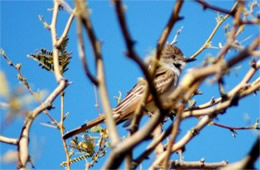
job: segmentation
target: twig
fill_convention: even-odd
[[[56,29],[58,14],[60,4],[59,0],[54,0],[54,4],[53,11],[52,21],[50,27],[52,41],[53,53],[53,58],[54,72],[57,83],[58,82],[62,81],[60,80],[65,78],[62,77],[62,76],[59,63],[59,57],[58,52],[59,52],[57,44],[57,34]]]
[[[178,108],[177,115],[177,119],[175,121],[171,131],[171,135],[172,135],[167,145],[166,154],[164,161],[164,166],[163,164],[164,169],[168,169],[168,162],[170,157],[171,151],[172,146],[173,146],[178,134],[180,125],[182,120],[182,113],[185,107],[185,104],[183,104]]]
[[[184,27],[183,26],[178,30],[177,31],[172,42],[169,44],[173,45],[177,43],[179,41],[177,39],[179,34],[180,34]]]
[[[217,23],[215,27],[212,32],[208,38],[199,50],[196,52],[190,57],[188,58],[192,59],[199,55],[203,50],[209,47],[211,41],[219,28],[222,24],[230,15],[231,14],[229,14],[225,15],[222,19],[217,19]],[[231,10],[232,11],[234,11],[237,6],[238,3],[236,2],[233,6]]]
[[[71,26],[73,20],[75,16],[75,10],[76,12],[75,8],[72,12],[72,14],[71,14],[69,19],[68,20],[65,28],[62,35],[61,36],[58,40],[56,44],[56,45],[58,48],[67,36]]]
[[[153,152],[155,147],[168,136],[171,132],[173,125],[172,123],[166,130],[166,131],[161,133],[158,137],[154,138],[153,139],[153,140],[145,150],[145,151],[138,156],[134,161],[135,165],[134,168],[135,170],[137,166],[145,159]]]
[[[173,152],[177,151],[177,150],[182,148],[193,138],[211,121],[211,117],[209,116],[204,116],[206,117],[202,117],[201,121],[200,119],[199,121],[195,127],[190,130],[175,144],[171,150],[171,152]],[[156,159],[150,167],[149,169],[155,169],[158,165],[167,155],[167,153],[165,152],[161,154],[159,158]]]
[[[84,48],[85,50],[84,45],[84,43],[82,31],[82,17],[81,15],[77,15],[77,32],[79,44],[79,49],[78,47],[79,52],[79,56],[85,73],[92,83],[96,86],[98,85],[98,82],[95,76],[92,75],[89,69],[86,59],[86,54]]]
[[[21,169],[25,169],[27,161],[28,161],[29,155],[28,147],[29,143],[29,132],[31,128],[31,126],[35,118],[43,111],[48,108],[51,108],[52,104],[52,103],[56,98],[68,85],[67,81],[63,80],[62,80],[56,88],[41,105],[34,109],[26,119],[21,132],[18,144],[18,168]]]
[[[125,18],[124,9],[121,0],[114,0],[115,8],[117,16],[120,26],[128,51],[127,56],[131,59],[136,62],[142,71],[148,83],[148,85],[146,88],[146,92],[144,93],[143,100],[145,101],[150,91],[155,101],[156,105],[159,104],[159,108],[161,108],[156,90],[153,83],[153,79],[148,70],[147,67],[140,58],[136,52],[134,48],[134,42],[131,37],[130,33],[128,30],[127,24]],[[135,115],[133,121],[131,122],[130,129],[131,133],[134,133],[137,129],[139,122],[141,114],[143,108],[141,106],[135,111]]]
[[[201,168],[206,169],[214,169],[226,166],[229,163],[226,161],[210,163],[206,163],[204,159],[200,160],[202,161],[187,162],[187,161],[182,162],[178,161],[171,161],[170,166],[171,169],[203,169]]]
[[[195,69],[191,72],[186,75],[182,80],[180,87],[175,90],[170,96],[170,98],[174,99],[178,97],[179,96],[183,96],[183,93],[180,92],[189,92],[189,90],[195,82],[200,81],[211,75],[216,74],[220,77],[219,78],[222,76],[224,71],[245,59],[249,56],[251,51],[253,51],[258,48],[258,47],[260,43],[260,37],[257,37],[252,43],[249,47],[237,54],[237,55],[226,62],[218,60],[217,62],[209,66],[205,66],[205,67],[199,69]]]
[[[65,92],[61,92],[60,97],[61,95],[61,112],[60,114],[61,116],[59,125],[60,127],[61,138],[63,145],[66,157],[66,161],[67,169],[70,170],[70,155],[68,149],[68,147],[65,140],[63,139],[64,133],[64,98]]]
[[[214,6],[211,5],[203,0],[194,0],[199,3],[203,6],[203,9],[207,9],[208,8],[213,10],[219,12],[229,15],[233,16],[234,18],[235,14],[236,11],[232,10],[231,11],[221,8]]]
[[[182,0],[178,0],[174,6],[173,10],[167,23],[163,31],[157,44],[157,46],[154,59],[156,59],[153,61],[156,61],[160,59],[160,56],[163,49],[163,47],[170,33],[170,32],[177,21],[182,19],[182,17],[179,17],[179,15],[182,5],[184,1]],[[165,111],[163,108],[159,99],[156,95],[156,92],[153,92],[153,89],[151,89],[149,81],[148,81],[151,92],[153,94],[154,100],[154,101],[156,105],[160,111],[162,115],[163,115]],[[150,73],[152,77],[152,79],[155,74],[156,68],[158,63],[156,62],[152,62],[151,65],[151,69]]]
[[[53,51],[53,56],[54,72],[56,80],[59,83],[57,87],[41,105],[34,109],[26,119],[21,132],[18,144],[18,168],[21,169],[25,169],[26,167],[26,163],[30,160],[29,157],[28,144],[29,146],[29,132],[32,124],[35,118],[43,111],[48,108],[51,108],[51,105],[58,95],[64,91],[64,90],[68,85],[68,84],[67,80],[62,77],[60,68],[59,64],[59,60],[57,42],[57,38],[56,27],[59,8],[60,4],[59,0],[54,0],[54,4],[52,20],[50,27],[52,41]]]
[[[42,104],[41,99],[36,96],[35,92],[31,89],[30,85],[27,80],[24,76],[21,71],[21,65],[18,64],[14,65],[14,64],[8,57],[5,53],[3,49],[0,49],[0,53],[11,67],[12,67],[18,72],[18,76],[17,76],[20,82],[23,83],[26,88],[29,92],[35,99],[39,104]],[[56,126],[56,128],[59,128],[59,126],[57,122],[51,115],[47,110],[42,111],[45,113]]]
[[[153,139],[157,138],[162,133],[163,127],[162,123],[158,125],[155,129],[152,135],[153,135]],[[165,152],[164,151],[164,147],[162,143],[161,142],[159,143],[158,144],[155,148],[155,153],[157,158],[161,153]]]
[[[207,9],[208,8],[218,12],[226,14],[231,16],[235,18],[236,16],[237,11],[233,10],[229,11],[225,9],[221,8],[211,5],[203,0],[194,0],[199,3],[203,6],[203,9]],[[260,22],[260,20],[259,19],[247,20],[243,20],[239,19],[240,24],[259,24]],[[246,17],[253,13],[253,8],[255,7],[257,3],[251,3],[250,6],[250,11],[244,14],[245,18]],[[239,2],[243,2],[244,1],[240,0]]]
[[[105,120],[107,124],[108,131],[110,132],[109,135],[111,142],[112,147],[116,146],[117,145],[119,141],[119,137],[117,131],[114,119],[112,115],[111,108],[106,88],[104,72],[103,58],[102,58],[100,42],[97,39],[92,25],[89,16],[88,11],[85,9],[86,5],[85,1],[81,0],[75,1],[75,7],[79,9],[78,14],[82,16],[82,23],[85,28],[89,38],[95,57],[97,68],[97,75],[98,85],[100,92],[100,97],[102,105],[104,110]]]
[[[219,127],[227,129],[232,131],[232,132],[236,130],[244,130],[255,129],[259,129],[258,125],[256,124],[250,126],[244,127],[233,127],[221,124],[215,122],[211,122],[211,124]]]
[[[160,55],[163,49],[163,47],[170,33],[170,32],[177,21],[183,19],[179,15],[182,5],[184,1],[182,0],[178,0],[175,5],[169,19],[167,24],[166,25],[164,30],[163,31],[157,44],[157,46],[155,54],[155,59],[159,60],[160,59]],[[153,75],[154,73],[154,71],[150,71],[152,72]],[[154,69],[155,71],[155,68]]]
[[[258,61],[252,68],[252,66],[243,78],[241,82],[237,85],[229,92],[225,95],[228,95],[225,97],[229,98],[240,91],[242,89],[247,86],[247,84],[251,79],[256,72],[260,67],[260,61]],[[194,109],[188,110],[192,112],[198,110],[205,109],[217,104],[223,100],[223,99],[224,98],[220,97],[216,99],[213,98],[208,102],[195,107]],[[187,109],[186,112],[188,111]]]
[[[63,7],[67,10],[67,12],[72,14],[74,11],[73,10],[68,3],[64,0],[59,0],[59,2],[62,6]]]
[[[17,145],[18,143],[18,139],[6,137],[4,136],[0,136],[0,142],[13,145]]]
[[[228,36],[227,41],[227,42],[218,55],[217,54],[216,61],[223,59],[225,55],[232,46],[232,45],[235,40],[235,39],[238,35],[239,28],[241,25],[240,18],[242,14],[242,12],[244,8],[244,4],[242,2],[244,1],[240,1],[236,2],[238,3],[236,8],[236,12],[234,18],[234,24]]]

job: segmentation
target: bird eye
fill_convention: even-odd
[[[175,59],[177,57],[174,55],[172,55],[172,58]]]

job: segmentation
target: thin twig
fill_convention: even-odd
[[[40,99],[31,88],[29,83],[22,73],[21,69],[21,65],[17,64],[15,65],[8,57],[2,49],[1,48],[0,53],[11,67],[12,67],[18,72],[18,76],[17,76],[21,83],[23,83],[26,88],[29,92],[35,99],[39,104],[42,104],[42,101]],[[59,126],[57,122],[47,110],[42,111],[49,117],[53,124],[54,123],[57,129],[58,127],[59,129]]]
[[[237,2],[236,12],[234,18],[234,23],[232,28],[229,34],[228,35],[227,42],[218,55],[217,54],[216,61],[223,59],[226,54],[230,48],[231,48],[233,43],[235,40],[235,39],[238,35],[239,28],[241,25],[240,18],[242,14],[242,12],[244,8],[244,4],[240,1]]]
[[[152,77],[149,72],[146,65],[144,63],[140,58],[136,52],[134,48],[134,42],[131,37],[130,33],[128,30],[128,28],[125,17],[123,4],[122,4],[121,0],[114,0],[115,8],[117,16],[120,26],[125,42],[126,45],[128,50],[127,55],[129,58],[136,62],[142,71],[148,83],[148,85],[146,88],[146,92],[144,93],[143,100],[145,101],[150,91],[155,101],[156,105],[159,104],[159,108],[161,108],[156,90],[154,86]],[[130,127],[131,133],[134,133],[137,129],[142,111],[143,108],[141,106],[135,111],[135,115],[133,120],[131,123]]]
[[[158,137],[154,138],[153,139],[153,140],[148,146],[143,153],[140,154],[134,161],[135,165],[134,168],[135,170],[137,166],[152,153],[157,145],[167,137],[171,132],[172,131],[173,123],[166,129],[166,131],[161,133]]]
[[[205,1],[203,0],[194,0],[199,3],[203,6],[203,9],[207,9],[208,8],[213,10],[219,12],[229,15],[233,16],[234,18],[235,14],[236,11],[231,10],[231,11],[221,8],[211,5]]]
[[[183,26],[179,29],[178,29],[174,37],[174,38],[170,44],[173,45],[177,43],[179,41],[177,40],[179,35],[183,29],[184,27]]]
[[[171,150],[171,152],[174,152],[178,150],[179,149],[183,148],[184,144],[185,145],[201,131],[211,120],[212,119],[208,116],[204,116],[206,117],[202,117],[202,119],[200,119],[196,126],[190,130],[175,144]],[[167,153],[165,152],[161,154],[159,158],[156,159],[150,167],[149,169],[155,169],[164,158],[165,160]]]
[[[235,94],[239,92],[239,90],[240,90],[247,86],[249,84],[247,84],[251,79],[256,72],[260,67],[260,61],[258,61],[254,66],[253,68],[251,65],[251,68],[249,70],[243,78],[239,84],[238,84],[231,90],[226,94],[227,96],[225,97],[229,98]],[[194,109],[186,110],[186,112],[192,112],[198,110],[205,109],[213,106],[221,102],[223,99],[224,98],[220,97],[216,99],[212,98],[210,101],[195,107]]]
[[[76,12],[75,8],[70,16],[70,18],[68,20],[65,28],[62,35],[61,36],[58,40],[56,44],[56,45],[58,48],[67,36],[69,31],[72,24],[72,22],[75,16],[75,10]]]
[[[241,91],[237,94],[234,94],[236,95],[230,97],[229,99],[224,102],[219,103],[219,104],[214,107],[207,108],[199,110],[191,111],[186,111],[183,113],[183,117],[186,118],[193,116],[196,117],[207,115],[216,114],[222,113],[226,111],[226,109],[236,104],[239,100],[255,92],[260,90],[260,78],[258,79],[257,79],[246,89]]]
[[[86,7],[86,5],[85,1],[81,0],[75,0],[75,7],[79,9],[78,14],[82,16],[82,23],[85,28],[89,38],[95,57],[96,64],[97,66],[96,71],[97,69],[97,75],[98,85],[100,92],[100,97],[102,105],[104,110],[105,120],[107,124],[108,131],[110,132],[109,135],[111,142],[112,147],[116,146],[118,144],[119,140],[119,136],[116,127],[114,119],[112,115],[112,111],[107,93],[104,72],[103,57],[102,59],[101,48],[100,43],[97,38],[91,22],[89,17],[88,10],[84,7]]]
[[[182,104],[178,109],[177,115],[177,119],[175,121],[171,131],[171,135],[172,135],[167,145],[166,154],[164,161],[164,166],[163,164],[164,169],[168,169],[168,163],[171,153],[171,149],[174,144],[175,141],[177,137],[178,131],[179,133],[179,129],[182,119],[182,113],[184,109],[185,105],[186,104]]]
[[[67,164],[66,165],[68,170],[70,170],[70,155],[68,149],[68,147],[65,140],[63,139],[64,133],[64,97],[65,93],[63,92],[62,91],[60,95],[61,97],[61,111],[60,115],[61,115],[59,126],[60,126],[61,139],[63,144],[63,147],[65,152]]]
[[[51,108],[53,102],[60,93],[64,91],[65,88],[69,85],[67,81],[63,80],[62,80],[56,88],[41,105],[34,109],[27,117],[24,124],[20,134],[20,136],[18,144],[18,168],[21,169],[25,169],[27,161],[28,161],[29,157],[29,152],[28,148],[29,142],[29,132],[31,128],[31,126],[36,117],[43,111],[48,108]]]
[[[211,124],[219,127],[227,129],[232,131],[239,130],[244,130],[255,129],[259,129],[259,127],[255,124],[250,126],[244,127],[233,127],[221,124],[215,122],[211,122]]]
[[[79,44],[79,49],[78,47],[79,52],[79,56],[85,73],[92,83],[96,86],[98,85],[98,82],[95,76],[91,74],[91,72],[90,71],[87,63],[85,50],[83,37],[82,30],[82,17],[81,15],[77,15],[77,32]]]
[[[192,59],[199,55],[202,51],[210,46],[210,43],[217,31],[222,24],[230,15],[231,14],[228,14],[226,15],[222,18],[217,20],[217,23],[212,32],[208,38],[199,50],[196,52],[190,57],[188,58]],[[238,3],[236,2],[233,6],[231,10],[232,11],[234,11],[236,8]]]

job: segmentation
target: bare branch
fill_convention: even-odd
[[[173,169],[203,169],[201,168],[206,169],[214,169],[226,166],[229,163],[226,161],[210,163],[206,163],[204,159],[200,160],[202,161],[187,162],[187,161],[182,162],[178,161],[171,161],[170,164],[170,168]]]
[[[234,18],[235,14],[236,11],[232,10],[231,11],[221,8],[214,6],[211,5],[203,0],[194,0],[199,3],[203,6],[203,9],[207,9],[208,8],[213,10],[219,12],[229,15],[233,16]]]
[[[26,119],[20,134],[20,137],[18,143],[18,158],[19,166],[18,164],[19,169],[25,169],[27,163],[29,158],[29,153],[28,149],[29,141],[29,134],[31,127],[32,124],[34,120],[42,111],[46,109],[51,108],[52,104],[52,103],[60,93],[64,91],[64,90],[68,85],[67,81],[63,80],[61,80],[59,84],[56,88],[42,104],[33,110],[30,114]]]
[[[177,39],[179,35],[183,29],[184,27],[183,26],[178,30],[177,31],[172,42],[169,44],[173,45],[177,43],[179,41]]]
[[[56,45],[58,48],[67,36],[71,26],[73,20],[75,16],[75,8],[70,16],[70,18],[68,20],[65,28],[62,35],[61,36],[58,40]]]
[[[183,117],[187,118],[188,117],[194,116],[196,117],[204,115],[210,115],[214,113],[215,114],[222,113],[228,108],[233,105],[236,105],[239,100],[240,99],[249,95],[253,93],[258,90],[260,90],[260,78],[259,78],[253,82],[251,86],[249,86],[246,90],[242,91],[230,98],[224,102],[220,103],[214,107],[207,108],[205,109],[189,111],[185,111],[183,114]]]
[[[50,27],[52,41],[53,53],[53,58],[54,72],[57,83],[58,82],[62,79],[63,79],[60,68],[59,61],[58,49],[57,42],[57,36],[56,27],[58,15],[59,8],[60,4],[59,0],[54,0],[54,4],[52,20]]]
[[[190,58],[192,59],[194,58],[202,52],[202,51],[210,46],[210,43],[217,31],[222,24],[230,15],[231,14],[228,14],[226,15],[222,18],[217,19],[217,23],[215,27],[212,32],[208,38],[199,50],[193,54]],[[234,11],[237,6],[237,1],[233,6],[231,10],[232,11]],[[202,0],[198,0],[200,1]]]
[[[151,72],[148,71],[147,67],[143,62],[135,51],[134,46],[134,42],[132,39],[128,30],[124,13],[124,9],[121,0],[117,0],[113,1],[115,4],[115,8],[118,19],[123,35],[128,51],[128,55],[127,56],[131,59],[136,62],[142,71],[148,83],[143,99],[145,101],[148,96],[148,92],[150,91],[157,106],[162,113],[163,111],[162,106],[161,106],[158,95],[154,86],[153,80],[153,76],[155,69]],[[135,116],[131,124],[130,129],[133,134],[137,129],[141,115],[143,109],[141,105],[135,112]]]
[[[0,136],[0,142],[8,144],[17,145],[18,143],[18,139],[6,137],[4,136]]]
[[[226,98],[231,98],[229,97],[235,96],[233,95],[237,93],[242,89],[248,87],[248,83],[256,72],[260,67],[260,61],[258,61],[254,66],[253,68],[252,66],[243,78],[243,80],[229,92],[225,94],[227,95]],[[217,104],[224,100],[222,99],[224,98],[220,97],[216,99],[212,99],[208,102],[195,107],[194,109],[190,109],[189,111],[201,110],[202,109],[208,108]],[[186,111],[188,111],[187,109]]]
[[[196,126],[187,132],[182,139],[181,139],[172,147],[171,152],[173,152],[177,151],[177,150],[182,148],[194,137],[208,124],[211,120],[210,116],[205,116],[200,119]],[[159,165],[166,157],[167,156],[167,152],[166,151],[159,156],[153,163],[149,169],[153,169]]]
[[[89,16],[88,12],[85,7],[86,7],[86,5],[85,1],[81,0],[77,1],[75,1],[75,5],[78,10],[78,14],[82,16],[82,23],[85,28],[90,40],[91,45],[94,53],[97,67],[97,73],[98,85],[100,92],[100,97],[102,105],[104,110],[105,120],[107,124],[108,131],[110,132],[109,134],[111,141],[111,143],[112,147],[116,146],[119,141],[119,137],[117,131],[114,119],[113,118],[108,96],[106,88],[104,72],[103,58],[102,58],[100,42],[97,39],[92,25]]]
[[[85,50],[83,37],[82,30],[82,17],[81,15],[77,15],[77,32],[79,44],[79,56],[85,73],[92,83],[96,86],[98,85],[98,82],[95,76],[92,75],[90,71],[87,63]]]
[[[32,89],[29,82],[28,82],[26,78],[23,74],[21,70],[21,64],[14,64],[5,53],[4,50],[0,49],[0,53],[11,67],[12,67],[18,72],[18,76],[17,77],[22,84],[24,84],[24,85],[29,92],[35,99],[39,104],[42,104],[42,102],[38,96],[37,98],[37,95]],[[59,127],[57,122],[47,110],[42,111],[49,117],[51,121],[55,124],[58,129]],[[8,105],[2,105],[3,106],[7,106],[8,108]],[[0,106],[1,108],[1,103],[0,102]]]
[[[221,124],[214,122],[211,123],[211,124],[219,127],[227,129],[232,131],[239,130],[244,130],[255,129],[259,129],[258,125],[256,124],[250,126],[244,127],[233,127]]]
[[[148,146],[143,153],[140,154],[134,161],[135,165],[134,168],[138,167],[136,166],[138,165],[152,153],[157,145],[162,141],[170,134],[172,130],[173,124],[171,124],[167,129],[166,131],[161,133],[160,135],[155,138],[153,138],[153,140]]]
[[[68,170],[70,169],[70,155],[68,149],[68,145],[67,147],[66,141],[67,140],[63,139],[64,133],[64,97],[65,93],[63,92],[60,93],[61,99],[61,112],[60,110],[61,114],[60,112],[61,117],[60,118],[60,124],[59,122],[60,129],[59,127],[60,131],[61,137],[62,142],[66,157],[67,165],[66,163]]]

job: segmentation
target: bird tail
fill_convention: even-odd
[[[78,134],[87,130],[88,129],[93,127],[103,122],[104,122],[104,116],[102,115],[93,120],[84,124],[77,128],[73,130],[72,130],[64,135],[63,138],[65,140]]]

